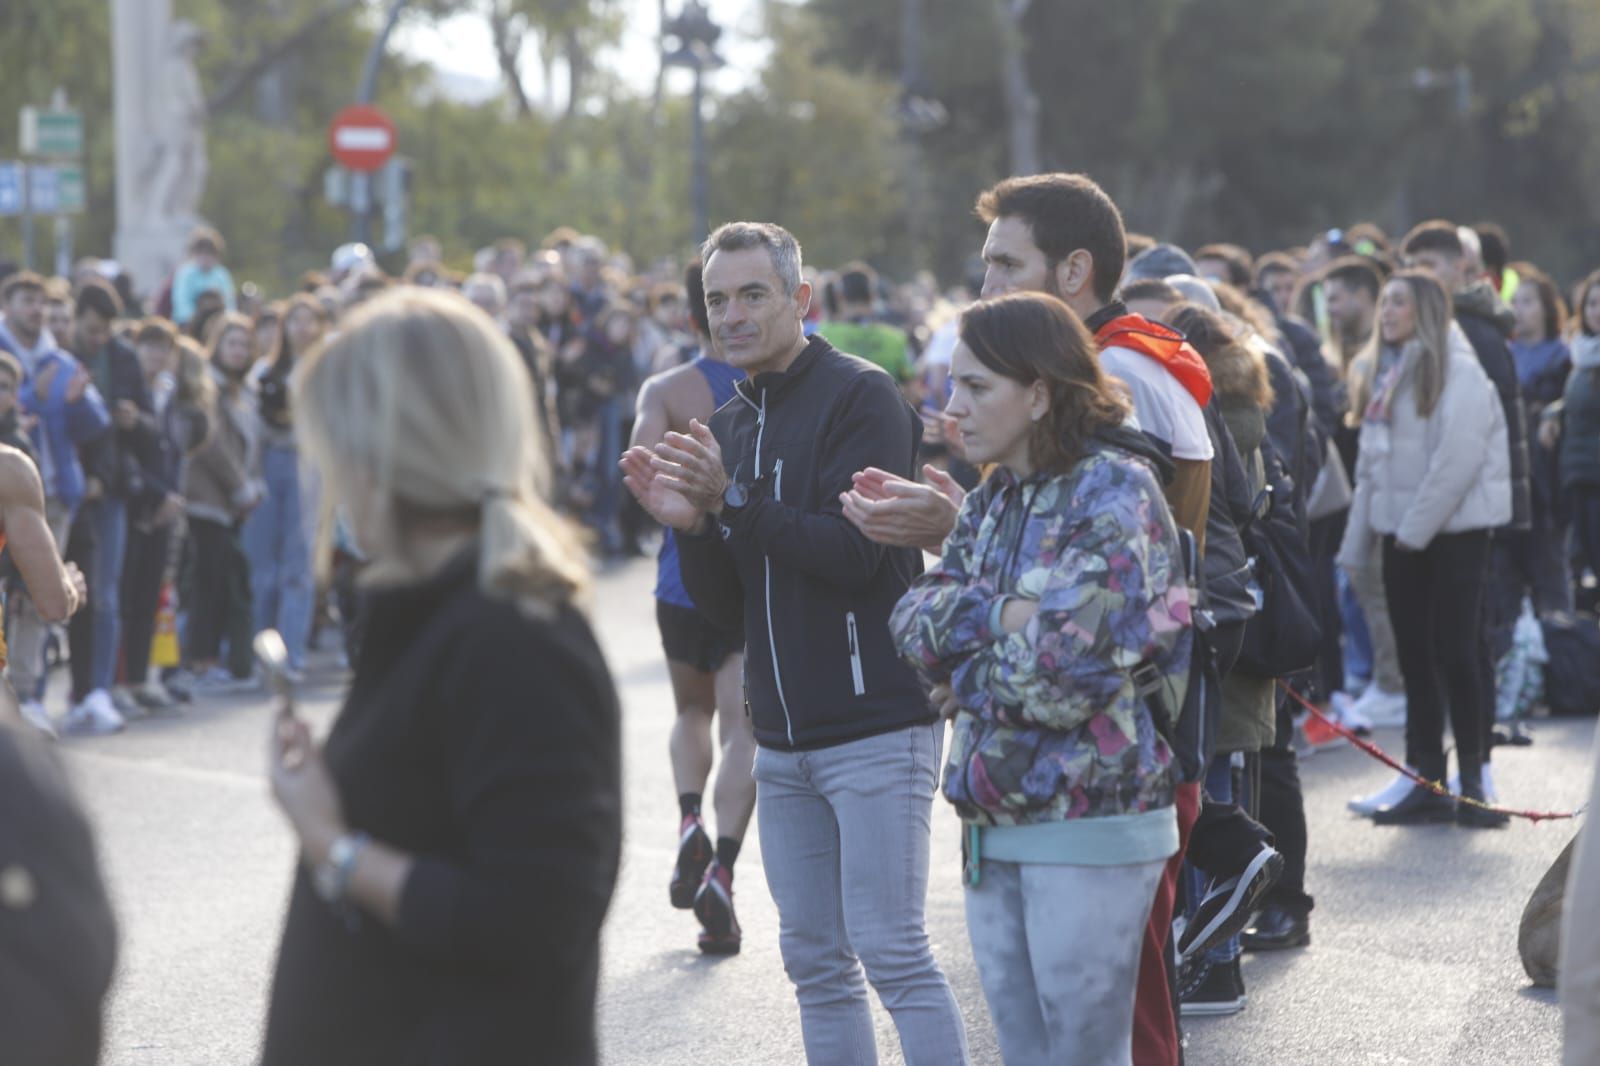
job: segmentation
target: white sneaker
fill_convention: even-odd
[[[1330,698],[1330,708],[1337,712],[1337,717],[1340,724],[1356,734],[1364,736],[1370,734],[1373,725],[1360,708],[1360,701],[1343,692],[1336,692]]]
[[[1409,778],[1402,774],[1397,774],[1394,780],[1382,790],[1366,797],[1351,798],[1346,805],[1349,810],[1359,815],[1370,816],[1381,808],[1393,805],[1408,795],[1414,784]]]
[[[57,730],[48,712],[40,701],[27,701],[20,704],[20,712],[25,721],[50,739],[58,739]]]
[[[132,692],[133,699],[144,711],[153,713],[176,710],[177,705],[173,696],[159,680],[152,676]]]
[[[1499,800],[1498,794],[1492,779],[1492,764],[1485,762],[1482,767],[1482,783],[1485,801],[1490,804],[1497,804]],[[1448,790],[1455,795],[1460,795],[1460,781],[1459,774],[1450,777],[1448,784]]]
[[[63,731],[75,735],[110,735],[121,731],[125,726],[125,722],[114,706],[108,693],[103,689],[96,689],[70,710],[63,721]]]
[[[110,696],[114,709],[126,720],[144,716],[144,710],[136,701],[131,691],[126,686],[116,686],[110,691]]]
[[[1385,693],[1374,682],[1361,697],[1351,707],[1352,712],[1362,718],[1372,727],[1387,727],[1404,726],[1406,721],[1406,697],[1404,693]]]

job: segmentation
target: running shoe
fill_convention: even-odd
[[[671,904],[675,909],[689,909],[693,907],[707,867],[713,859],[714,851],[712,842],[705,831],[703,822],[697,814],[684,817],[680,827],[680,843],[676,864],[669,888]]]
[[[1177,943],[1177,954],[1181,959],[1197,956],[1238,934],[1245,928],[1265,895],[1283,874],[1284,858],[1275,848],[1264,845],[1242,873],[1236,876],[1211,882],[1192,918],[1187,924]]]
[[[703,928],[698,941],[699,948],[704,954],[721,955],[737,955],[741,947],[741,930],[735,915],[733,905],[732,872],[714,860],[706,870],[701,885],[693,901],[694,912]]]

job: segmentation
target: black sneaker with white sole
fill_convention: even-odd
[[[1240,875],[1211,883],[1194,914],[1185,927],[1176,946],[1179,959],[1194,957],[1240,933],[1248,924],[1259,903],[1283,873],[1284,857],[1275,849],[1265,845]]]
[[[669,888],[670,902],[674,908],[685,910],[691,909],[707,868],[714,857],[713,846],[699,815],[688,815],[683,818],[680,828],[680,845]]]
[[[1243,1010],[1247,1003],[1239,958],[1223,963],[1215,963],[1203,957],[1198,957],[1191,963],[1185,965],[1180,973],[1179,989],[1180,1015],[1184,1017],[1200,1017],[1233,1015]]]

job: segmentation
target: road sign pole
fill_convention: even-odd
[[[30,166],[25,163],[21,166],[22,180],[22,206],[21,223],[23,242],[23,259],[25,269],[32,270],[34,266],[35,244],[34,222],[32,206],[32,176]]]
[[[60,213],[55,220],[55,273],[61,277],[72,277],[73,242],[73,226],[70,216]]]

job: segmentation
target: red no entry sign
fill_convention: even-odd
[[[341,110],[330,123],[328,134],[330,147],[335,160],[349,169],[360,172],[375,171],[383,167],[395,151],[396,137],[394,125],[385,113],[373,105],[352,105]]]

